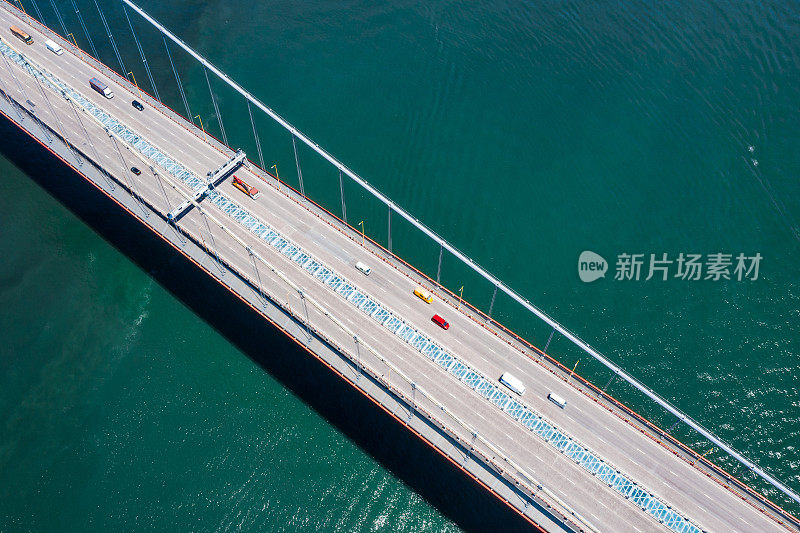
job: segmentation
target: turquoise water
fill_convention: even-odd
[[[797,277],[800,248],[799,126],[800,6],[793,2],[629,3],[592,2],[348,3],[194,2],[142,2],[143,6],[242,84],[409,211],[619,364],[795,489],[800,488],[800,462],[797,458],[800,286]],[[0,331],[4,331],[0,434],[1,512],[13,529],[41,529],[226,528],[240,525],[265,529],[457,529],[451,513],[441,511],[276,380],[4,159],[0,168]],[[615,257],[622,253],[680,253],[763,255],[756,281],[613,280]],[[243,101],[215,83],[228,140],[258,158]],[[301,148],[306,192],[339,214],[337,174]],[[216,136],[219,131],[202,72],[173,49],[193,111]],[[174,109],[184,110],[159,38],[136,22],[161,95]],[[282,178],[296,184],[290,139],[260,117],[257,123],[267,166],[277,163]],[[348,218],[380,242],[386,242],[386,211],[348,185]],[[438,250],[394,218],[393,246],[400,255],[435,275]],[[488,308],[492,289],[446,257],[442,281],[479,307]],[[493,315],[542,347],[549,331],[501,295]],[[557,337],[549,348],[554,357],[603,386],[609,374]],[[585,285],[577,276],[577,257],[592,249],[612,264],[607,278]],[[78,2],[104,62],[119,69],[90,2]],[[674,421],[614,382],[609,391],[668,428]],[[698,437],[677,428],[680,438],[737,473],[736,466]],[[130,35],[118,3],[102,3],[116,38]],[[145,89],[150,84],[129,38],[122,59]],[[87,46],[68,2],[59,2],[67,27]],[[50,6],[37,1],[48,23],[59,28]]]

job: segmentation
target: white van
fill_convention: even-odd
[[[358,261],[355,265],[355,268],[362,272],[363,274],[368,275],[371,273],[371,268],[366,264],[362,262]]]
[[[57,55],[63,55],[63,48],[53,41],[48,39],[45,42],[46,47],[51,51]]]
[[[526,389],[522,382],[511,374],[507,372],[500,377],[499,381],[504,385],[517,394],[521,396],[523,395]]]
[[[568,402],[559,396],[553,393],[549,393],[548,395],[548,399],[563,409],[566,407],[567,403]]]

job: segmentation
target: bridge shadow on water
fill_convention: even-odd
[[[531,531],[531,525],[340,378],[180,254],[125,212],[62,162],[3,117],[0,117],[0,152],[108,242],[129,258],[222,335],[413,490],[462,528],[471,531]]]

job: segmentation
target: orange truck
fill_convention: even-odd
[[[10,29],[12,34],[24,42],[29,45],[33,45],[33,40],[31,36],[16,26],[11,26]]]
[[[243,180],[235,176],[234,175],[233,181],[233,185],[253,199],[258,198],[259,194],[258,189],[248,184]]]

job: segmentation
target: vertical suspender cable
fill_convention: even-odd
[[[247,99],[246,101],[248,110],[250,118],[256,144],[258,154],[262,169],[265,169],[265,166],[262,153],[262,150],[258,136],[250,103]]]
[[[437,284],[440,284],[441,267],[442,263],[443,251],[443,245],[440,244],[440,251],[438,261],[437,271],[437,275],[436,280]]]
[[[314,338],[310,330],[310,322],[307,304],[304,292],[302,290],[298,290],[303,306],[306,320],[305,321],[306,330],[309,337],[306,345]]]
[[[129,25],[136,45],[140,54],[144,66],[153,90],[153,92],[157,100],[160,101],[159,94],[146,58],[138,38],[135,32],[125,4],[122,4],[123,10]]]
[[[99,171],[105,179],[111,191],[115,191],[116,186],[113,180],[102,167],[101,158],[100,160],[99,154],[87,131],[83,122],[80,118],[80,114],[71,98],[69,101],[72,106],[76,116],[87,140],[87,141],[91,147],[95,157],[96,165]]]
[[[55,0],[51,0],[51,4],[53,8],[57,18],[61,26],[64,33],[64,37],[66,38],[67,37],[69,33],[62,18],[58,9],[56,5]]]
[[[75,0],[71,0],[73,7],[78,18],[80,24],[86,36],[88,41],[94,57],[98,59],[98,54],[92,39],[78,7]]]
[[[198,209],[202,217],[205,222],[206,226],[210,239],[217,261],[220,271],[220,275],[223,276],[225,275],[225,269],[221,261],[217,248],[213,234],[205,212],[203,209],[198,206]]]
[[[19,81],[11,67],[5,54],[2,54],[4,60],[7,68],[15,81],[21,97],[24,97],[25,93]]]
[[[34,74],[33,77],[37,84],[50,110],[51,114],[58,124],[61,136],[67,146],[73,153],[79,166],[83,166],[83,161],[74,146],[68,139],[62,122],[60,117],[56,112],[45,91],[41,84],[39,77]]]
[[[2,54],[7,68],[15,81],[19,91],[22,98],[25,98],[25,93],[19,80],[10,65],[8,59],[5,54]],[[34,117],[34,121],[39,127],[45,136],[47,140],[48,144],[52,143],[53,138],[49,129],[38,118]]]
[[[495,286],[488,314],[489,318],[491,318],[491,316],[493,308],[497,294],[498,288],[496,284]]]
[[[73,98],[66,97],[67,100],[72,108],[77,120],[83,131],[86,139],[94,153],[96,165],[101,166],[101,160],[97,151],[81,119],[77,109],[72,99]],[[115,186],[113,182],[104,171],[100,169],[101,174],[105,177],[106,182],[111,190],[115,190]]]
[[[387,230],[388,236],[388,249],[391,254],[392,251],[392,235],[391,218],[391,214],[392,212],[391,207],[388,207],[388,232]]]
[[[186,118],[192,121],[192,113],[191,113],[186,95],[182,86],[181,80],[174,64],[170,50],[165,36],[162,33],[162,38],[174,75],[184,104],[187,112]]]
[[[20,110],[19,107],[11,97],[8,87],[4,84],[2,91],[9,103],[14,109],[21,122],[24,120],[24,116]],[[8,61],[5,55],[6,54],[2,54],[7,68],[9,69],[10,73],[15,80],[22,94],[21,87],[19,87],[19,82],[14,74],[10,69]],[[50,141],[50,136],[45,132],[49,143]]]
[[[21,2],[21,0],[16,0],[16,2],[22,12],[25,19],[27,19],[29,23],[33,23],[31,21],[31,17],[25,9]]]
[[[294,134],[292,134],[292,140],[295,158],[296,162],[297,172],[301,194],[304,198],[306,196],[304,190],[304,186],[301,168],[299,163],[299,159],[298,154],[296,143],[296,139]]]
[[[128,72],[124,65],[123,61],[120,54],[106,19],[97,1],[98,0],[93,0],[99,13],[101,20],[116,56],[120,64],[123,74]]]
[[[156,177],[165,200],[166,207],[168,213],[172,211],[172,207],[170,202],[166,191],[162,181],[159,175],[156,171],[154,167],[150,164],[150,169],[153,173],[155,177]]]
[[[601,392],[601,394],[605,392],[608,387],[609,387],[616,376],[616,374],[612,374],[609,380],[605,386],[603,388]]]
[[[129,177],[128,173],[129,171],[126,163],[118,144],[116,136],[109,131],[107,131],[118,154],[122,165],[123,176],[128,184],[130,193],[140,206],[145,217],[149,219],[149,212],[146,207],[142,196],[135,184],[135,182]]]
[[[339,177],[340,191],[342,207],[342,213],[343,221],[347,224],[346,206],[344,193],[343,186],[343,179],[342,172],[343,171],[339,170]]]
[[[212,89],[207,69],[204,67],[204,72],[207,82],[211,97],[212,103],[213,104],[220,128],[224,143],[227,147],[228,143],[218,105]]]
[[[553,329],[550,334],[543,350],[543,353],[547,353],[550,344],[557,329]]]
[[[260,294],[262,298],[262,303],[266,309],[267,303],[267,298],[262,284],[260,275],[255,257],[251,248],[248,245],[246,248],[249,254],[254,267],[256,278],[257,287]]]
[[[46,26],[47,26],[47,24],[43,17],[41,12],[35,0],[31,0],[31,2],[39,18],[39,21]]]
[[[158,182],[163,195],[164,195],[166,208],[169,213],[172,209],[172,207],[162,180],[160,174],[156,171],[155,166],[149,165],[150,170],[156,178]],[[176,221],[170,217],[167,217],[167,221],[168,225],[172,226],[176,233],[181,246],[185,245],[187,241],[179,227]]]
[[[171,224],[174,229],[175,229],[182,247],[187,243],[187,238],[186,238],[175,220],[168,220],[168,224]]]
[[[11,97],[4,82],[0,90],[3,94],[10,105],[13,108],[21,122],[23,121],[23,115],[19,108],[19,107]]]

